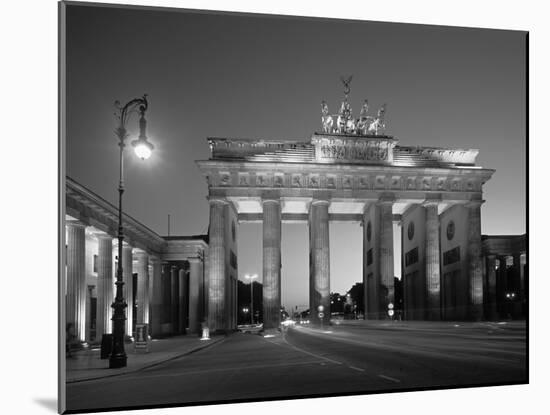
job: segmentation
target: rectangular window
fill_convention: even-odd
[[[414,264],[418,262],[418,247],[416,247],[408,251],[405,255],[405,266],[409,266]]]
[[[93,255],[93,272],[96,273],[98,272],[98,255]]]
[[[367,251],[367,266],[372,264],[373,262],[373,248],[372,248]]]
[[[456,262],[460,261],[460,246],[459,248],[458,246],[454,248],[443,253],[443,264],[444,266],[452,264]]]

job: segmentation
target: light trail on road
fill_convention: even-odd
[[[333,326],[330,333],[308,328],[290,328],[281,335],[270,338],[252,334],[233,333],[224,341],[203,350],[130,374],[67,385],[68,409],[87,410],[135,406],[144,407],[218,402],[292,398],[357,393],[480,385],[525,383],[527,379],[525,330],[520,327],[506,328],[487,335],[487,328],[455,328],[451,337],[446,327],[444,331],[394,327],[373,328]]]

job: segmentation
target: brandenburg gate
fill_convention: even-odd
[[[388,319],[388,310],[394,302],[394,248],[393,223],[401,226],[401,271],[404,288],[404,313],[407,319],[427,320],[460,319],[478,320],[483,318],[483,306],[490,291],[483,274],[480,215],[483,185],[495,171],[475,165],[478,150],[409,146],[400,146],[397,139],[385,134],[385,105],[373,116],[368,116],[368,101],[364,102],[359,118],[354,119],[348,99],[350,78],[344,82],[345,97],[337,114],[329,114],[327,104],[322,102],[322,130],[303,141],[226,138],[209,138],[210,159],[196,162],[208,184],[208,197],[210,209],[209,254],[207,263],[208,297],[208,325],[213,332],[236,328],[237,247],[236,234],[240,222],[260,222],[263,227],[263,310],[265,331],[278,329],[280,322],[281,292],[281,223],[286,222],[306,222],[309,230],[309,303],[312,322],[328,324],[330,317],[330,268],[329,221],[347,221],[361,223],[363,231],[362,253],[365,308],[365,319]]]

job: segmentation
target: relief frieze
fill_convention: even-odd
[[[293,176],[292,177],[292,187],[302,187],[303,185],[303,179],[301,175],[295,175]]]
[[[317,160],[323,162],[388,162],[392,160],[390,154],[393,150],[394,144],[393,140],[376,139],[372,140],[365,139],[361,140],[332,139],[327,139],[317,140],[313,139]]]
[[[343,188],[348,189],[352,188],[352,177],[350,176],[344,176],[342,180],[342,186]]]
[[[375,188],[378,189],[385,189],[386,185],[385,184],[385,177],[383,176],[377,176],[375,182]]]

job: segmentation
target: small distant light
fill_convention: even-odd
[[[268,334],[263,336],[265,338],[267,338],[276,337],[272,334]]]

